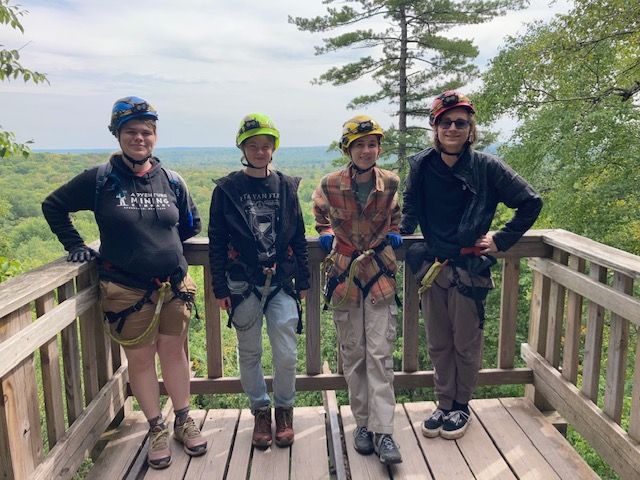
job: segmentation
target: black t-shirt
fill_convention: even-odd
[[[423,199],[427,209],[429,243],[432,249],[436,252],[440,251],[443,256],[458,252],[461,247],[458,242],[457,232],[469,198],[470,193],[463,181],[453,175],[454,167],[450,168],[440,157],[426,164],[425,181],[423,192]]]
[[[255,239],[259,264],[270,266],[274,264],[276,256],[275,242],[276,238],[276,224],[278,224],[281,201],[278,175],[271,174],[265,178],[257,178],[244,174],[238,176],[238,189],[240,193],[240,202],[245,217]]]

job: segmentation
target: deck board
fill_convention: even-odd
[[[449,441],[439,437],[435,438],[426,438],[421,433],[421,427],[422,423],[436,408],[435,402],[418,402],[404,405],[405,409],[413,427],[418,442],[428,464],[428,469],[423,478],[428,478],[426,473],[430,473],[435,480],[455,478],[461,480],[473,480],[474,477],[459,449],[456,442]],[[403,455],[405,450],[404,446],[405,442],[401,442]],[[446,462],[441,461],[446,458]]]
[[[471,401],[470,405],[475,415],[482,424],[515,473],[520,478],[547,480],[558,480],[558,476],[511,416],[498,399],[487,399],[479,401]]]
[[[392,466],[383,466],[375,454],[364,456],[354,451],[353,444],[354,419],[349,405],[339,407],[341,431],[338,436],[344,440],[345,468],[352,480],[381,479],[405,480],[528,479],[598,479],[596,475],[558,432],[530,402],[522,398],[471,400],[472,422],[463,438],[454,441],[425,438],[421,433],[421,423],[437,406],[432,402],[419,402],[396,405],[394,437],[403,456],[403,463]],[[146,421],[140,412],[131,412],[112,435],[113,441],[108,444],[87,478],[123,478],[125,471],[131,471],[127,477],[139,480],[184,478],[188,480],[211,479],[236,480],[278,480],[287,478],[309,480],[336,479],[335,471],[330,470],[326,417],[324,407],[296,407],[294,413],[295,442],[291,448],[279,448],[275,445],[265,450],[254,450],[251,445],[253,417],[248,409],[192,411],[192,415],[207,437],[210,448],[204,456],[191,458],[182,449],[181,445],[172,439],[173,463],[168,469],[158,471],[148,469],[142,460],[146,454]]]
[[[295,409],[294,428],[296,434],[294,443],[291,448],[291,479],[318,480],[330,478],[328,457],[317,453],[327,450],[327,433],[325,423],[324,407],[300,407]]]

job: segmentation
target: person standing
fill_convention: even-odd
[[[252,113],[242,118],[236,138],[236,145],[242,152],[243,169],[216,180],[210,208],[209,241],[209,255],[214,293],[219,307],[229,312],[229,323],[236,328],[241,384],[248,397],[254,418],[252,442],[256,448],[267,449],[273,440],[271,406],[261,365],[263,316],[266,317],[266,327],[273,354],[273,400],[276,426],[275,444],[285,448],[294,442],[293,415],[297,359],[297,332],[301,333],[301,300],[305,298],[309,285],[308,251],[302,213],[297,194],[300,179],[288,176],[272,168],[273,154],[280,144],[280,133],[268,116],[258,113]]]
[[[475,109],[470,98],[458,91],[446,90],[434,100],[431,107],[432,146],[409,158],[409,172],[405,182],[400,230],[402,234],[412,234],[419,224],[425,241],[411,246],[407,254],[407,261],[421,288],[421,306],[425,321],[428,351],[435,370],[434,381],[438,407],[422,424],[422,435],[432,438],[439,435],[448,440],[462,437],[472,419],[468,404],[477,386],[484,341],[483,331],[486,295],[493,286],[490,268],[497,261],[491,254],[511,248],[535,222],[543,205],[542,199],[527,182],[498,157],[472,149],[477,137]],[[499,202],[515,210],[513,217],[497,232],[489,233]]]
[[[201,232],[200,216],[183,180],[174,172],[165,169],[153,153],[157,138],[156,125],[158,114],[150,104],[138,97],[131,96],[117,100],[113,105],[109,129],[119,143],[121,150],[111,156],[107,164],[86,170],[50,194],[42,204],[43,213],[50,227],[68,252],[67,261],[86,262],[98,257],[100,296],[109,335],[123,346],[128,361],[129,381],[133,393],[150,425],[150,442],[147,458],[149,466],[156,469],[168,467],[171,463],[169,431],[161,415],[156,359],[158,354],[165,385],[175,410],[174,436],[188,455],[197,456],[206,453],[207,442],[189,414],[190,396],[190,380],[189,363],[184,349],[196,287],[189,273],[181,242]],[[69,214],[81,210],[93,210],[100,233],[99,253],[88,247],[72,223]]]
[[[349,157],[349,162],[344,169],[326,175],[312,195],[315,224],[320,244],[330,254],[324,262],[327,281],[325,289],[325,302],[331,309],[339,338],[345,378],[348,386],[350,404],[356,423],[354,434],[354,447],[359,454],[367,455],[376,452],[383,464],[396,464],[403,460],[393,437],[395,401],[393,383],[394,373],[392,352],[396,335],[397,314],[395,273],[397,268],[394,250],[403,243],[398,228],[401,214],[397,194],[400,179],[395,173],[377,167],[376,163],[381,152],[382,128],[370,116],[358,115],[344,123],[340,144],[344,155]]]

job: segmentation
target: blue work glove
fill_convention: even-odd
[[[387,233],[386,237],[388,242],[392,247],[394,250],[402,246],[403,242],[402,236],[396,233]]]
[[[319,242],[321,247],[328,253],[331,251],[334,238],[334,235],[330,234],[322,234],[319,238]]]
[[[94,258],[98,258],[99,254],[96,251],[85,245],[81,245],[72,249],[69,253],[67,259],[68,262],[78,262],[82,263],[91,261]]]

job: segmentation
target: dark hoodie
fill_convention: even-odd
[[[234,172],[225,177],[215,180],[216,186],[213,192],[210,210],[209,239],[209,256],[215,297],[219,299],[231,295],[227,283],[227,275],[236,280],[243,280],[259,285],[264,285],[264,279],[259,264],[256,241],[244,215],[240,203],[240,193],[234,178],[245,174],[241,172]],[[287,176],[278,171],[272,173],[278,176],[281,193],[281,203],[276,224],[276,273],[273,283],[287,283],[295,279],[295,287],[297,291],[307,290],[309,286],[308,250],[302,213],[297,194],[300,178]],[[230,247],[238,255],[232,259],[229,255]]]
[[[101,280],[109,280],[136,288],[147,288],[152,279],[165,280],[168,276],[174,284],[181,280],[187,274],[187,263],[184,257],[182,242],[200,232],[201,228],[200,215],[181,178],[182,190],[178,198],[160,161],[154,157],[152,168],[142,176],[136,176],[117,153],[109,159],[116,179],[110,178],[97,195],[96,190],[96,176],[98,167],[86,170],[50,194],[42,204],[43,213],[51,228],[68,252],[85,243],[71,221],[68,213],[83,210],[93,210],[100,233],[100,261],[99,274]]]

